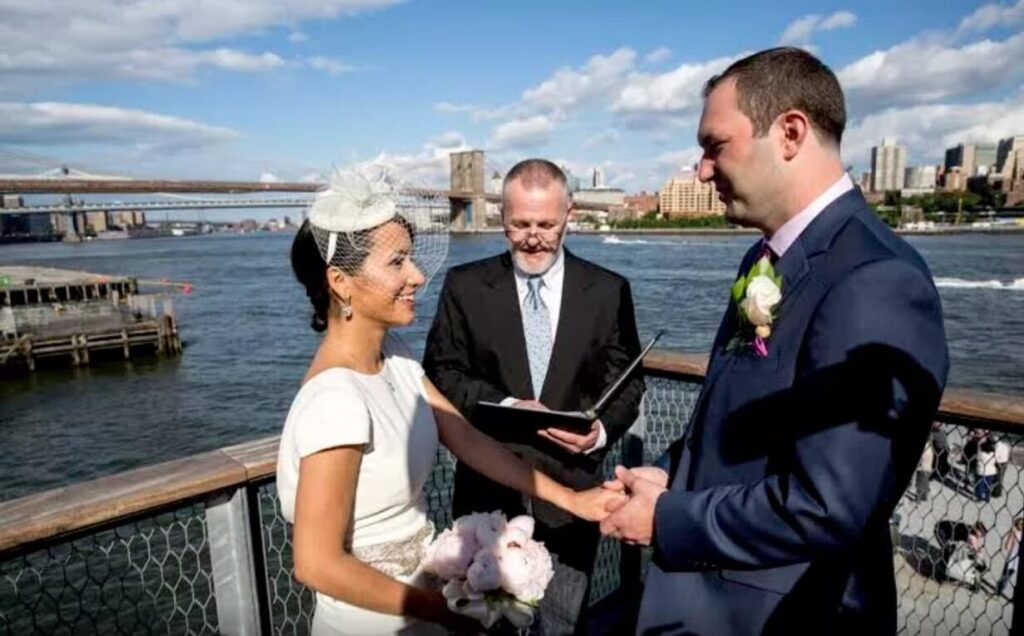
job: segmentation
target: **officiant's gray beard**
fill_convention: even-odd
[[[508,250],[512,257],[512,263],[521,273],[535,277],[541,277],[548,272],[558,259],[558,255],[562,252],[562,245],[559,241],[558,248],[553,252],[542,252],[547,258],[545,262],[541,265],[526,262],[525,255],[521,252],[514,250]]]
[[[562,236],[559,238],[556,249],[550,251],[546,250],[532,253],[536,258],[536,260],[528,261],[527,256],[532,255],[510,246],[510,253],[514,266],[522,273],[529,276],[543,276],[555,264],[564,246],[565,232],[563,231]],[[540,256],[546,257],[541,260]]]

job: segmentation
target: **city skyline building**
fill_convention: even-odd
[[[881,145],[872,147],[871,152],[871,192],[899,191],[903,189],[906,165],[906,148],[897,144],[895,138],[883,138]]]
[[[659,208],[662,214],[669,217],[676,216],[696,216],[719,215],[725,214],[726,204],[719,199],[717,190],[713,182],[701,182],[698,178],[696,172],[686,169],[680,175],[669,179],[663,186],[659,195]]]
[[[924,165],[922,166],[910,166],[905,169],[904,185],[904,189],[915,190],[934,190],[937,180],[937,167],[934,165]]]

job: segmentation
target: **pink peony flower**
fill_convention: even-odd
[[[480,551],[474,556],[473,561],[466,573],[467,585],[475,591],[481,593],[499,589],[502,585],[502,566],[494,552],[485,549]]]
[[[507,522],[504,514],[499,511],[488,513],[472,513],[459,518],[454,525],[456,532],[464,535],[469,534],[474,536],[480,548],[488,548],[496,545],[498,536],[505,530]]]
[[[533,517],[526,515],[520,515],[510,520],[507,525],[511,528],[517,528],[524,532],[528,539],[532,539],[535,528],[535,521]]]
[[[464,578],[474,556],[480,550],[474,536],[464,536],[450,529],[441,533],[427,549],[425,556],[425,569],[446,580],[460,578]]]

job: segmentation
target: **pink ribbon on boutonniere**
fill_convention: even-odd
[[[755,353],[760,357],[767,357],[768,351],[766,343],[764,339],[759,336],[756,336],[753,342],[753,348]]]

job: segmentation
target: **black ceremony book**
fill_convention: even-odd
[[[594,405],[585,411],[542,411],[513,406],[504,406],[498,403],[484,401],[478,402],[474,414],[474,420],[484,431],[489,432],[502,439],[507,439],[513,431],[520,432],[535,431],[550,428],[556,428],[580,434],[589,433],[592,421],[598,419],[606,406],[620,391],[629,377],[640,365],[643,359],[665,331],[661,330],[653,337],[634,360],[627,366],[614,383],[609,386]]]

